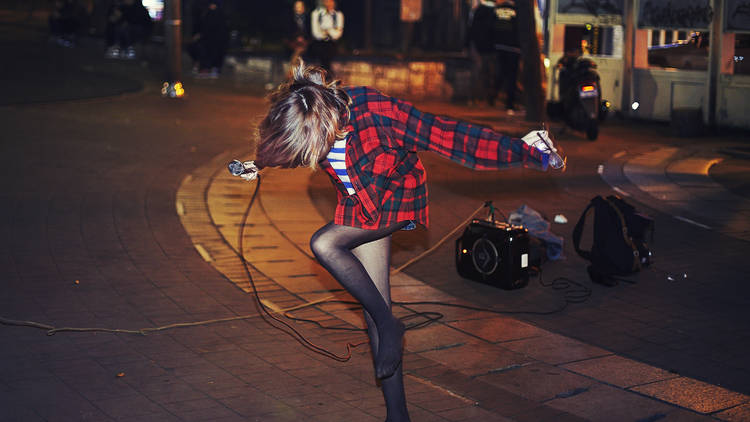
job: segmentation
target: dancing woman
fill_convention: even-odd
[[[389,273],[391,235],[398,230],[414,228],[415,224],[428,225],[428,207],[425,172],[416,151],[430,150],[468,167],[479,170],[494,170],[517,166],[546,170],[550,164],[555,168],[563,165],[545,131],[535,131],[521,139],[502,135],[488,128],[422,112],[407,102],[387,96],[369,87],[340,87],[337,81],[328,81],[325,70],[300,63],[292,71],[291,77],[270,96],[270,110],[260,125],[256,159],[248,165],[254,170],[241,176],[251,181],[263,167],[322,167],[329,175],[339,194],[334,219],[312,235],[310,246],[318,261],[363,306],[374,362],[376,376],[380,379],[387,410],[387,421],[409,421],[402,376],[402,345],[404,326],[391,312]]]

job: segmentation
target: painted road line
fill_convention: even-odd
[[[195,248],[201,256],[206,262],[211,262],[214,260],[208,252],[201,244],[195,243],[194,246]]]
[[[631,195],[627,192],[620,188],[616,186],[613,186],[612,189],[616,191],[618,193],[626,197],[630,197]]]
[[[446,388],[438,384],[427,379],[412,373],[410,373],[405,375],[406,377],[410,377],[414,380],[422,384],[440,391],[448,395],[473,406],[477,406],[479,402]]]
[[[687,218],[680,216],[675,216],[673,217],[679,220],[699,227],[710,230],[711,228],[710,226],[703,224]]]

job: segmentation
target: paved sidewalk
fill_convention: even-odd
[[[623,151],[614,155],[611,163],[605,164],[602,169],[602,177],[615,189],[628,196],[636,196],[640,202],[649,202],[655,208],[676,218],[707,230],[713,229],[739,239],[750,241],[750,199],[733,193],[709,176],[710,168],[731,157],[725,152],[743,144],[725,144],[723,145],[705,145],[682,148],[672,147],[664,147],[634,157]],[[617,185],[627,181],[638,188],[630,193],[623,190]],[[623,167],[621,172],[617,171],[618,165]],[[606,167],[615,166],[614,170]]]
[[[140,328],[228,318],[233,321],[169,329],[144,335],[89,332],[47,334],[37,329],[0,325],[0,421],[318,421],[383,420],[384,409],[366,346],[355,348],[350,361],[341,364],[311,352],[259,319],[237,251],[239,224],[253,187],[227,175],[225,161],[248,152],[255,117],[265,112],[263,99],[231,81],[187,81],[188,98],[179,102],[159,98],[157,68],[102,60],[96,45],[52,52],[60,73],[49,71],[44,33],[0,25],[0,49],[16,61],[3,83],[16,93],[0,110],[0,164],[6,173],[0,181],[0,316],[68,327]],[[399,316],[434,310],[446,315],[438,324],[408,332],[405,360],[407,396],[414,421],[749,421],[747,327],[746,241],[679,220],[658,210],[660,203],[628,178],[639,159],[683,141],[664,138],[658,126],[642,124],[627,127],[613,123],[603,127],[601,140],[593,144],[569,134],[560,134],[574,165],[561,177],[522,171],[498,174],[471,172],[426,154],[432,200],[432,227],[394,240],[394,264],[398,265],[433,244],[488,198],[507,212],[524,202],[548,215],[561,211],[572,220],[594,193],[611,192],[606,178],[618,176],[617,186],[657,217],[659,267],[638,275],[638,284],[609,289],[591,284],[592,299],[551,316],[507,315],[428,306],[398,306]],[[331,190],[326,176],[299,171],[271,171],[253,211],[244,249],[262,297],[269,306],[284,309],[344,293],[309,257],[308,233],[328,218]],[[503,310],[549,310],[560,306],[562,294],[536,284],[510,293],[462,280],[455,274],[451,242],[394,277],[394,297],[405,300],[433,299]],[[419,104],[424,108],[489,124],[511,134],[523,134],[531,126],[490,109],[447,104]],[[322,304],[297,310],[293,314],[343,328],[363,327],[359,311],[346,305]],[[306,323],[293,324],[313,342],[343,355],[345,343],[364,341],[364,332],[322,330]],[[546,280],[562,274],[582,281],[583,266],[566,241],[566,260],[546,265]],[[737,222],[690,214],[686,217],[715,229]],[[690,275],[679,282],[666,282],[665,273]],[[77,98],[83,87],[91,100],[65,102],[63,98]],[[741,196],[741,183],[720,183]],[[553,228],[569,240],[568,225]],[[86,87],[87,74],[102,76]],[[596,173],[598,164],[604,164],[604,179]],[[693,140],[695,150],[710,140]],[[137,94],[108,96],[135,89]],[[71,84],[44,91],[62,81]]]
[[[26,16],[0,9],[0,47],[3,53],[3,66],[0,66],[0,105],[45,103],[57,101],[69,101],[138,92],[144,88],[143,79],[153,71],[160,73],[156,68],[149,69],[150,63],[142,58],[134,61],[114,60],[103,60],[104,40],[85,37],[79,38],[76,48],[64,48],[48,39],[46,21],[43,16],[34,16],[30,21]]]
[[[750,397],[653,367],[507,317],[484,312],[450,311],[442,321],[427,328],[407,332],[405,366],[407,380],[423,382],[433,388],[419,394],[430,398],[424,402],[410,400],[410,407],[416,411],[455,420],[454,415],[471,415],[471,419],[490,420],[501,417],[517,420],[542,420],[546,414],[558,421],[575,415],[586,420],[654,420],[667,417],[671,420],[700,420],[699,414],[690,414],[683,409],[711,415],[720,420],[735,420],[736,407],[747,403]],[[319,303],[327,298],[343,298],[341,289],[315,262],[307,245],[310,235],[326,221],[315,210],[307,192],[307,171],[264,171],[262,190],[248,220],[244,250],[264,302],[271,310],[297,309],[308,304],[315,305],[293,312],[331,327],[364,326],[360,313],[333,304]],[[223,164],[244,151],[221,155],[197,169],[183,181],[177,197],[177,209],[202,256],[242,289],[251,293],[247,278],[242,274],[238,251],[238,228],[242,223],[242,210],[249,204],[250,192],[245,183],[223,171]],[[392,277],[394,301],[427,301],[462,302],[400,272]],[[498,405],[496,397],[484,394],[492,385],[514,398],[507,405]],[[399,306],[396,310],[402,317],[425,308],[420,306]],[[319,337],[321,330],[307,328],[306,335]],[[418,357],[419,365],[412,369],[412,360]],[[362,335],[347,341],[362,341]],[[335,347],[342,351],[343,340]]]

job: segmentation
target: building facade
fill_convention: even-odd
[[[699,111],[705,123],[711,125],[750,128],[750,11],[750,1],[745,0],[550,0],[546,10],[547,22],[548,87],[554,88],[554,66],[566,51],[577,49],[594,59],[600,72],[603,97],[610,101],[613,108],[633,117],[669,121],[680,110]],[[548,89],[548,98],[555,98],[554,89]]]

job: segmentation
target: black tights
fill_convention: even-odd
[[[362,304],[368,328],[376,374],[380,379],[388,413],[387,421],[409,421],[405,398],[401,365],[404,326],[390,311],[390,235],[405,226],[407,222],[401,222],[388,227],[375,230],[368,230],[338,225],[331,222],[320,229],[312,236],[310,244],[313,252],[319,261],[350,294]]]

